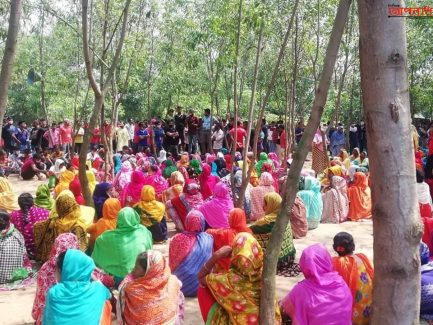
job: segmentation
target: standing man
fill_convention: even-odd
[[[185,144],[185,139],[184,132],[186,121],[186,115],[182,113],[182,107],[177,105],[176,110],[176,114],[174,117],[174,124],[177,132],[178,132],[180,139],[180,150],[184,152]]]
[[[367,151],[367,140],[365,124],[362,120],[360,124],[360,129],[358,134],[359,138],[359,146],[360,152]]]
[[[119,126],[116,132],[115,139],[116,137],[116,152],[120,152],[122,151],[124,146],[129,146],[129,142],[130,136],[128,130],[127,130],[122,122],[119,122],[118,125]]]
[[[196,154],[197,149],[198,135],[199,119],[194,115],[194,111],[191,109],[189,113],[189,115],[186,120],[186,122],[188,129],[188,134],[189,144],[188,153]]]
[[[32,123],[32,128],[30,131],[30,136],[31,148],[32,152],[38,152],[40,151],[40,147],[38,139],[39,129],[39,122],[38,120],[34,120]]]
[[[236,151],[240,151],[242,153],[245,146],[246,131],[245,130],[242,126],[242,122],[241,121],[237,121],[237,126],[236,135],[237,133],[236,140]],[[230,142],[234,143],[234,137],[235,139],[234,132],[235,134],[235,129],[234,127],[229,131],[232,141]]]
[[[349,129],[349,154],[351,154],[352,153],[354,148],[359,148],[359,141],[358,132],[359,134],[358,127],[354,124],[352,124]]]
[[[177,162],[178,158],[178,150],[179,138],[179,134],[174,126],[174,122],[170,120],[165,130],[165,140],[164,142],[168,151],[172,154],[172,156]]]
[[[19,126],[15,133],[12,136],[17,144],[19,148],[20,151],[25,151],[28,147],[29,133],[27,129],[27,124],[23,121],[19,121]]]
[[[148,147],[148,140],[147,142],[149,135],[146,126],[146,125],[144,122],[140,122],[138,126],[140,128],[139,129],[136,134],[138,138],[138,152],[144,152],[147,147]]]
[[[4,145],[7,152],[9,153],[13,153],[14,149],[15,151],[16,144],[15,140],[12,135],[16,133],[16,127],[14,126],[12,117],[8,117],[6,120],[6,124],[3,126],[2,133],[2,137],[4,141]]]
[[[134,137],[134,129],[135,125],[133,120],[131,119],[129,119],[125,126],[125,128],[128,132],[129,136],[129,142],[128,146],[132,148],[132,145]]]
[[[47,120],[43,118],[39,120],[39,129],[37,137],[37,142],[39,147],[42,151],[43,152],[48,149],[48,142],[44,137],[45,132],[48,130]]]
[[[211,113],[210,109],[205,109],[204,111],[204,115],[202,119],[201,132],[200,134],[201,136],[200,142],[201,146],[201,153],[203,154],[208,153],[212,153],[212,128],[214,124],[218,122],[212,115],[211,117]]]
[[[170,108],[169,110],[168,108],[167,115],[165,121],[166,125],[168,125],[170,121],[173,121],[174,123],[174,109]]]
[[[72,142],[72,129],[69,120],[65,119],[63,123],[60,126],[60,131],[61,149],[67,157],[69,153],[70,146]]]

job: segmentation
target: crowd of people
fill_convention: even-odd
[[[246,144],[243,124],[238,122],[235,160],[230,153],[235,127],[211,116],[208,110],[200,120],[191,112],[187,117],[177,108],[177,115],[170,111],[167,119],[118,126],[125,130],[124,143],[117,138],[112,166],[104,167],[108,161],[104,150],[94,142],[87,155],[87,176],[92,202],[86,201],[78,176],[78,157],[69,145],[48,151],[50,157],[55,156],[48,169],[43,169],[45,152],[36,145],[22,148],[25,159],[21,168],[21,177],[26,180],[24,166],[29,166],[34,173],[31,178],[47,173],[47,184],[40,184],[34,197],[29,192],[16,195],[6,177],[0,177],[0,284],[27,278],[33,271],[34,260],[44,263],[37,274],[37,288],[32,315],[37,324],[110,324],[113,312],[119,324],[179,324],[183,322],[186,297],[197,297],[204,322],[223,324],[258,324],[263,256],[278,215],[281,211],[290,160],[285,161],[280,153],[285,148],[284,129],[275,122],[261,128],[259,157],[254,163],[250,144]],[[296,199],[290,211],[284,211],[290,219],[278,259],[278,275],[293,276],[298,272],[294,239],[305,237],[308,231],[317,228],[320,223],[337,223],[372,218],[368,159],[365,151],[355,148],[348,155],[345,143],[332,142],[336,129],[329,144],[320,128],[316,133],[312,146],[313,169],[303,169]],[[369,324],[371,311],[373,268],[365,254],[355,254],[354,238],[346,232],[335,235],[333,246],[337,256],[333,258],[322,244],[310,245],[300,256],[299,266],[306,279],[300,282],[276,305],[275,322],[279,323],[287,317],[298,324]],[[153,245],[168,242],[168,258],[162,255]],[[251,177],[243,184],[242,168],[251,166]],[[276,141],[269,139],[269,132],[280,134]],[[170,224],[178,232],[169,239]],[[249,153],[243,158],[242,150],[246,145]]]

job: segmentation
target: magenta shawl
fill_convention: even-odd
[[[167,189],[169,188],[169,186],[168,181],[161,175],[161,171],[158,167],[158,171],[154,174],[149,175],[145,176],[144,186],[145,185],[149,185],[153,187],[154,187],[156,194],[158,198],[161,198],[162,193]]]
[[[199,176],[201,191],[204,200],[205,200],[212,196],[215,185],[219,182],[219,178],[217,176],[211,175],[211,168],[208,164],[204,164],[202,169],[202,173]]]
[[[305,325],[348,325],[352,324],[352,295],[350,290],[344,280],[337,272],[333,271],[331,256],[325,247],[321,244],[314,244],[305,249],[302,254],[299,264],[305,278],[304,280],[299,282],[285,298],[281,301],[281,305],[286,314],[292,317],[294,324]]]
[[[130,162],[125,160],[122,164],[121,171],[117,173],[113,182],[113,185],[115,189],[119,192],[121,192],[124,188],[131,180],[132,172],[133,172],[133,168]]]
[[[131,178],[131,182],[125,187],[121,193],[120,198],[121,206],[123,207],[128,206],[132,207],[136,203],[140,202],[141,192],[142,189],[145,184],[145,177],[141,171],[133,171]]]
[[[229,212],[234,208],[233,203],[229,193],[227,185],[221,182],[216,184],[214,190],[214,194],[212,199],[201,206],[199,210],[202,212],[209,227],[217,229],[220,228],[229,228],[228,219]]]

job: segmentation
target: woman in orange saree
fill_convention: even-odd
[[[374,271],[369,259],[363,253],[358,253],[354,254],[355,246],[353,238],[349,233],[341,232],[334,237],[333,243],[333,247],[339,256],[337,257],[333,257],[333,268],[340,274],[351,290],[353,298],[353,306],[352,323],[355,325],[366,325],[370,324],[371,309],[372,301],[372,295]]]
[[[348,189],[347,193],[349,201],[349,213],[348,217],[353,221],[357,221],[360,219],[370,218],[372,214],[371,191],[368,185],[367,177],[364,173],[360,172],[355,172],[353,186]]]

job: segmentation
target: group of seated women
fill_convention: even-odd
[[[17,198],[6,179],[0,178],[0,207],[12,214],[4,213],[4,229],[0,235],[10,239],[7,245],[14,245],[14,259],[6,259],[9,273],[1,271],[0,282],[10,282],[25,276],[29,258],[44,263],[37,276],[38,287],[32,314],[37,324],[54,324],[69,319],[91,324],[97,319],[102,323],[111,321],[110,314],[115,311],[119,323],[169,324],[182,322],[184,311],[184,297],[198,297],[204,321],[241,324],[258,322],[260,288],[263,257],[278,215],[284,212],[289,218],[278,260],[278,271],[293,267],[296,253],[293,239],[305,236],[308,230],[315,229],[320,222],[339,222],[371,217],[371,203],[367,177],[363,172],[355,172],[352,183],[346,170],[338,164],[327,169],[321,182],[308,170],[303,170],[298,194],[292,207],[286,211],[281,211],[287,173],[275,155],[262,154],[251,172],[252,178],[244,180],[240,166],[251,164],[250,155],[244,158],[238,153],[232,163],[230,155],[182,156],[177,163],[164,154],[165,161],[141,154],[116,156],[117,167],[111,182],[95,182],[99,171],[89,168],[87,175],[92,195],[92,203],[85,198],[73,164],[57,164],[58,172],[53,174],[50,185],[39,185],[35,198],[27,192]],[[302,318],[297,312],[301,299],[287,300],[282,303],[283,309],[294,320]],[[171,220],[177,232],[168,243],[168,259],[159,253],[155,244],[167,243]],[[301,263],[301,269],[305,274],[321,253],[313,250],[317,256]],[[72,307],[65,306],[68,299],[81,296]],[[359,258],[347,259],[346,264],[355,268]],[[95,308],[90,311],[79,304],[92,302]],[[275,312],[275,320],[280,320],[281,314],[278,307]],[[233,207],[240,199],[243,209]],[[330,274],[329,284],[339,277]],[[332,272],[325,268],[322,273]],[[95,284],[98,279],[103,285]]]

